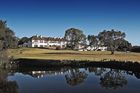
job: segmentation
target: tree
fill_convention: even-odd
[[[131,50],[133,52],[140,52],[140,46],[133,46]]]
[[[120,51],[126,51],[124,52],[129,51],[132,49],[132,44],[130,43],[126,40],[122,40],[122,42],[118,48],[117,50]]]
[[[7,21],[4,21],[0,20],[0,49],[3,50],[1,49],[11,48],[15,48],[17,45],[17,37],[16,37],[14,32],[9,28],[7,27],[6,22]]]
[[[4,21],[0,20],[0,49],[2,50],[4,45],[5,33],[5,27],[6,21]]]
[[[98,38],[96,36],[92,35],[88,35],[88,39],[89,43],[90,46],[94,46],[94,47],[98,46]]]
[[[64,37],[68,42],[67,48],[68,47],[72,49],[74,49],[77,45],[82,44],[86,44],[86,37],[83,32],[84,31],[78,30],[80,29],[71,28],[65,31],[65,36]]]
[[[108,47],[108,48],[111,52],[111,54],[114,54],[114,51],[121,45],[124,40],[125,36],[126,36],[124,32],[119,31],[115,31],[113,28],[111,31],[108,31],[104,30],[104,31],[99,33],[98,36],[99,39],[101,44],[102,44]]]
[[[27,37],[23,37],[18,41],[18,45],[24,44],[24,43],[29,41],[29,38]]]

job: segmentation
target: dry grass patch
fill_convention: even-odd
[[[138,53],[133,53],[115,52],[115,54],[113,55],[108,51],[81,51],[65,50],[50,50],[46,49],[30,48],[21,48],[17,49],[12,49],[8,50],[10,56],[12,56],[16,59],[21,58],[38,59],[43,59],[60,60],[82,60],[99,61],[103,60],[106,61],[110,60],[123,61],[135,61],[140,62],[140,54]]]

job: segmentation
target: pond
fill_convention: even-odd
[[[8,93],[54,93],[131,93],[136,92],[134,93],[139,93],[140,89],[140,72],[129,71],[117,69],[108,68],[98,67],[90,66],[92,67],[78,67],[80,68],[73,67],[69,67],[47,68],[43,69],[37,68],[33,68],[13,70],[8,71],[7,82],[11,82],[12,83],[14,82],[14,84],[12,84],[12,92],[7,92]],[[0,93],[6,93],[6,92],[1,92],[0,90]]]

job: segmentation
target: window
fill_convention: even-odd
[[[34,40],[34,42],[38,42],[38,40]]]
[[[40,43],[43,43],[43,40],[40,40]]]
[[[43,45],[40,45],[40,47],[43,47]]]
[[[62,47],[65,47],[65,45],[62,45]]]
[[[34,47],[38,47],[38,45],[34,45]]]
[[[47,43],[46,39],[44,42],[45,43]]]

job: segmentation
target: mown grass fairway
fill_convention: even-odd
[[[120,52],[115,52],[115,54],[113,55],[111,55],[110,51],[82,51],[65,50],[50,50],[46,49],[30,48],[21,48],[17,49],[12,49],[8,50],[9,55],[12,56],[13,56],[14,59],[24,58],[29,59],[42,59],[59,60],[77,60],[81,61],[81,60],[98,61],[107,61],[111,60],[120,61],[126,61],[139,62],[140,64],[140,53],[136,53],[128,52],[130,53]]]

